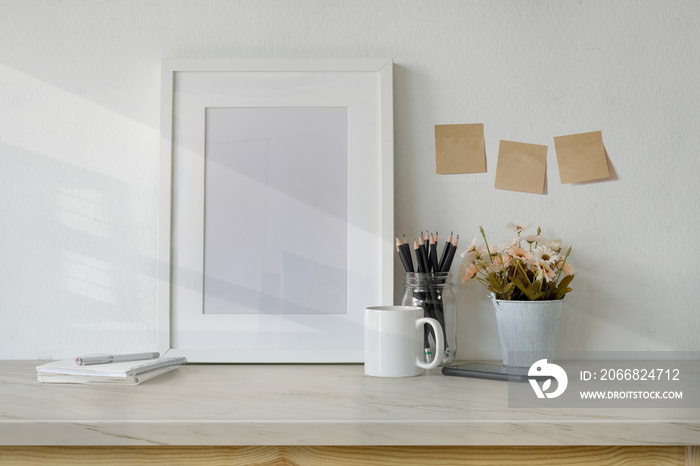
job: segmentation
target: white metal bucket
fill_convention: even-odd
[[[538,360],[543,359],[552,359],[556,344],[563,300],[541,301],[520,301],[498,300],[492,292],[491,297],[495,308],[502,356],[504,364],[508,366],[528,367]]]

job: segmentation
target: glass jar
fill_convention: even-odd
[[[404,288],[401,305],[423,307],[425,317],[435,318],[442,325],[445,344],[445,349],[440,366],[447,366],[454,360],[457,348],[456,341],[456,306],[455,297],[453,292],[450,272],[440,272],[426,273],[404,272]],[[435,350],[435,339],[430,326],[425,326],[425,346],[426,360],[430,361]]]

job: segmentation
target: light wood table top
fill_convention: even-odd
[[[220,365],[190,364],[137,386],[101,385],[41,384],[36,382],[35,367],[42,361],[0,361],[0,444],[6,445],[700,445],[700,409],[517,409],[508,407],[508,383],[504,382],[443,376],[438,370],[413,378],[376,378],[364,376],[362,365]]]

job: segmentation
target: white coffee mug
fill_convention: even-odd
[[[365,323],[364,366],[366,375],[381,377],[404,377],[420,375],[424,369],[431,369],[436,367],[440,364],[444,350],[444,340],[442,327],[436,319],[423,317],[424,313],[422,307],[408,306],[376,306],[365,308]],[[424,362],[424,324],[429,324],[433,329],[436,339],[435,355],[430,363]]]

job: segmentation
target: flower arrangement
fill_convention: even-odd
[[[478,245],[476,236],[467,250],[462,253],[462,262],[459,274],[461,282],[465,283],[474,279],[482,283],[501,300],[529,301],[544,300],[559,300],[572,290],[569,286],[574,277],[574,269],[567,261],[571,247],[564,252],[561,240],[545,240],[541,235],[541,228],[537,228],[537,235],[523,235],[529,225],[520,225],[509,223],[508,227],[516,232],[517,236],[499,246],[489,245],[482,227],[480,229],[484,244]]]

